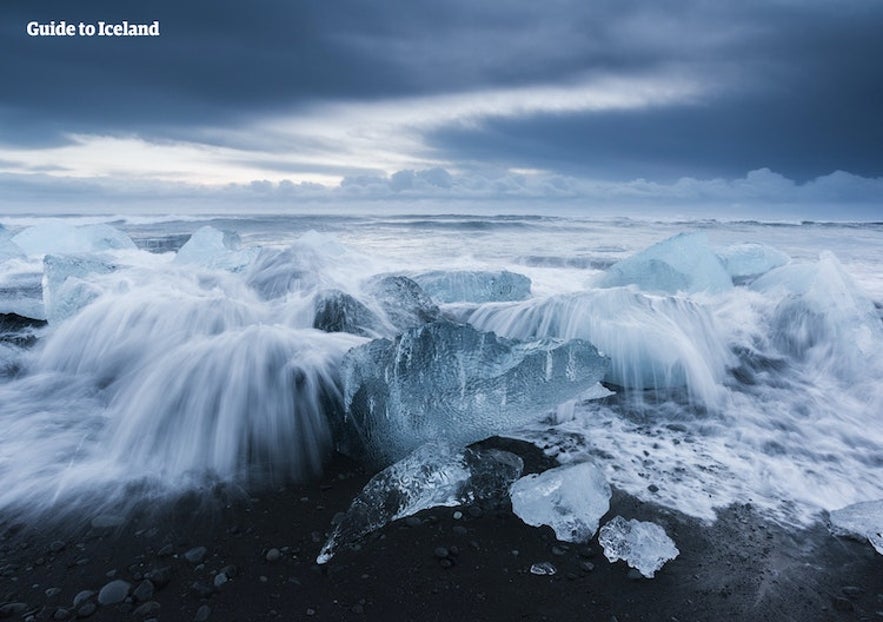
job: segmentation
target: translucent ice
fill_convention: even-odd
[[[45,320],[46,314],[43,300],[42,275],[39,264],[22,261],[15,258],[4,263],[0,272],[0,313],[13,313],[26,317]]]
[[[539,474],[531,474],[516,481],[510,489],[513,512],[526,523],[533,526],[547,525],[553,528],[558,540],[570,542],[587,542],[594,536],[601,518],[609,509],[611,490],[601,471],[591,463],[581,463],[551,469]]]
[[[313,327],[328,332],[344,332],[367,337],[377,337],[385,334],[383,324],[379,317],[363,303],[351,295],[336,289],[321,292],[315,299],[315,315]]]
[[[667,562],[677,557],[679,550],[660,525],[650,522],[639,521],[634,519],[627,520],[620,516],[616,516],[601,528],[598,539],[608,560],[612,562],[623,560],[631,567],[637,569],[645,578],[653,578],[656,572]]]
[[[787,264],[791,260],[788,255],[768,245],[757,243],[742,243],[729,246],[718,254],[726,270],[735,281],[743,281],[757,277],[777,267]]]
[[[464,318],[478,328],[516,339],[551,337],[566,339],[580,338],[589,340],[612,359],[605,380],[620,386],[636,389],[685,386],[694,399],[710,404],[720,399],[721,385],[733,358],[722,330],[705,307],[682,297],[660,297],[618,288],[555,296],[541,300],[530,300],[515,304],[484,306],[469,312]]]
[[[74,226],[58,222],[51,222],[30,227],[18,233],[11,240],[29,255],[38,255],[50,253],[59,254],[68,254],[85,253],[117,249],[136,249],[135,245],[126,234],[106,224]]]
[[[365,535],[391,522],[432,507],[451,506],[491,499],[504,495],[507,487],[522,474],[523,464],[521,458],[511,453],[494,449],[458,449],[446,442],[432,442],[423,445],[373,477],[354,500],[344,516],[335,526],[317,559],[318,564],[326,563],[341,545],[355,542]]]
[[[203,226],[192,234],[190,238],[178,251],[175,259],[176,263],[201,265],[208,268],[229,270],[234,272],[241,270],[251,262],[258,253],[258,249],[240,249],[240,237],[235,232],[222,231],[210,226]]]
[[[435,271],[423,273],[412,278],[435,300],[442,303],[461,302],[470,302],[479,303],[499,301],[515,301],[529,298],[531,293],[531,281],[527,276],[503,270],[498,272],[486,271]]]
[[[0,228],[0,262],[2,262],[12,258],[24,258],[24,253],[20,247],[12,241],[11,236],[7,230]]]
[[[586,341],[549,339],[521,342],[478,331],[470,326],[442,320],[407,330],[394,341],[379,339],[351,350],[344,359],[343,370],[347,425],[357,437],[369,459],[382,465],[392,463],[426,441],[438,439],[465,444],[526,423],[592,387],[606,372],[608,360]]]
[[[84,278],[91,274],[107,274],[118,268],[110,259],[95,255],[84,256],[72,255],[45,255],[44,262],[43,299],[49,324],[56,324],[71,316],[98,297],[102,293],[102,289]]]
[[[847,535],[862,538],[867,538],[877,552],[883,555],[883,500],[859,503],[830,512],[830,519],[833,532],[837,535]]]
[[[701,233],[681,233],[658,243],[610,267],[598,284],[602,287],[613,287],[634,284],[643,290],[669,293],[706,291],[719,292],[732,288],[732,280],[719,259],[709,246],[706,236]]]
[[[347,255],[348,251],[332,236],[308,231],[286,249],[262,248],[246,272],[246,281],[263,298],[268,300],[282,297],[291,292],[313,288],[322,285],[337,288],[338,284],[327,273],[336,266],[340,266],[345,271],[352,272],[354,261]]]
[[[371,279],[365,288],[369,294],[378,304],[392,326],[396,329],[396,333],[430,322],[438,318],[440,310],[418,284],[411,279],[403,276],[381,276]]]

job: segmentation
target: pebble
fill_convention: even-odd
[[[157,553],[157,556],[164,557],[172,555],[174,551],[174,548],[172,544],[167,544],[161,547]]]
[[[0,618],[9,618],[24,612],[28,609],[28,605],[26,603],[18,602],[11,602],[0,605]]]
[[[559,556],[563,556],[567,553],[566,549],[560,546],[556,545],[555,545],[551,547],[551,551],[553,555]]]
[[[184,555],[185,559],[190,562],[196,564],[200,563],[204,558],[207,552],[206,547],[202,546],[197,546],[187,551]]]
[[[84,618],[89,617],[94,614],[97,610],[97,605],[93,602],[90,601],[85,603],[77,609],[77,618]]]
[[[442,559],[448,558],[450,554],[449,550],[446,547],[440,546],[435,548],[434,553],[435,557]]]
[[[649,492],[654,493],[658,492],[659,490],[658,486],[654,485],[655,484],[650,484],[647,488]]]
[[[463,514],[462,512],[458,510],[453,513],[453,516],[454,520],[459,520],[463,518]]]
[[[60,594],[62,590],[61,589],[56,587],[54,587],[46,589],[44,593],[47,598],[53,598]]]
[[[133,592],[133,596],[136,601],[143,602],[150,601],[153,597],[156,588],[150,580],[143,580],[135,589]]]
[[[84,603],[90,599],[95,595],[95,592],[91,590],[83,590],[77,593],[72,602],[73,608],[77,608]]]
[[[150,580],[156,589],[161,589],[167,585],[170,581],[171,568],[167,566],[165,567],[155,568],[149,571],[144,575],[146,579]]]
[[[213,586],[209,585],[202,581],[196,581],[192,583],[190,588],[192,593],[196,596],[200,598],[207,598],[213,594],[214,590]]]
[[[98,595],[98,602],[102,605],[108,605],[122,602],[128,595],[131,586],[128,582],[121,580],[114,580],[102,587]]]
[[[307,608],[306,611],[306,615],[309,616],[313,616],[316,614],[316,610],[312,608]]]
[[[226,574],[221,572],[214,576],[213,583],[215,588],[219,588],[228,582],[228,578]]]
[[[147,601],[135,609],[133,613],[137,616],[142,617],[146,617],[155,614],[160,610],[161,606],[157,601]]]
[[[422,525],[422,521],[419,517],[413,516],[409,516],[404,519],[405,524],[410,527],[418,527]]]
[[[593,563],[587,560],[584,560],[580,562],[580,567],[583,571],[587,572],[591,572],[593,571],[595,567]]]
[[[205,622],[210,617],[211,613],[211,608],[207,605],[203,604],[198,608],[194,617],[194,622]]]
[[[62,608],[58,608],[53,615],[53,620],[67,620],[71,618],[71,613],[69,610]]]
[[[277,548],[271,548],[266,554],[265,559],[269,562],[274,562],[278,561],[281,557],[281,551]]]
[[[56,540],[52,542],[49,546],[49,551],[53,553],[57,553],[63,550],[66,546],[65,542]]]

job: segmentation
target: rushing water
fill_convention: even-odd
[[[883,225],[785,224],[572,219],[541,216],[451,216],[174,218],[69,218],[52,220],[68,226],[106,222],[129,236],[136,244],[79,241],[60,246],[63,226],[47,238],[34,237],[26,254],[0,254],[0,311],[51,318],[32,348],[6,338],[0,348],[0,511],[112,510],[134,499],[165,495],[219,481],[253,486],[314,476],[332,451],[334,431],[326,412],[340,406],[339,364],[347,351],[368,337],[314,330],[314,295],[330,288],[358,295],[372,275],[440,270],[510,270],[531,278],[533,295],[525,301],[442,305],[446,315],[512,338],[555,337],[588,339],[612,359],[606,382],[617,395],[561,406],[555,414],[538,412],[536,423],[511,434],[535,441],[564,462],[589,457],[602,467],[612,485],[701,518],[714,518],[714,508],[749,501],[783,523],[806,524],[823,511],[883,497],[883,327]],[[714,250],[743,242],[763,243],[789,254],[791,264],[719,293],[665,294],[632,287],[599,288],[605,268],[659,241],[684,231],[703,231]],[[204,224],[240,234],[240,250],[183,261],[174,253]],[[59,256],[59,249],[79,255],[78,265],[45,261],[66,278],[44,274],[44,253]],[[3,219],[7,238],[48,218]]]

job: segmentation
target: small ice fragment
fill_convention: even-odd
[[[612,562],[623,560],[631,567],[637,569],[645,578],[653,578],[656,572],[668,561],[677,558],[679,551],[673,541],[668,537],[664,529],[656,523],[625,519],[621,516],[616,516],[601,528],[598,539],[608,560]]]
[[[548,576],[555,575],[557,571],[556,567],[550,562],[540,562],[532,564],[530,570],[531,574],[535,575],[544,576]]]
[[[836,535],[847,535],[862,538],[866,538],[878,553],[883,555],[883,500],[858,503],[830,512],[831,530]]]
[[[510,491],[513,512],[526,523],[533,526],[547,525],[553,528],[558,540],[570,542],[586,542],[594,536],[601,518],[609,509],[611,490],[601,471],[590,462],[553,468],[540,474],[532,474],[520,479],[511,486]]]
[[[407,517],[425,509],[442,506],[450,507],[477,501],[485,501],[503,498],[511,482],[522,474],[523,461],[516,454],[494,449],[458,449],[447,443],[435,442],[423,445],[398,462],[388,467],[373,477],[353,501],[344,516],[338,521],[316,560],[318,564],[327,563],[341,545],[355,542],[362,537],[392,521]]]
[[[222,231],[208,225],[200,228],[193,233],[190,238],[178,251],[174,261],[181,264],[194,264],[213,269],[221,269],[236,272],[246,267],[258,253],[258,249],[240,249],[240,237],[234,232]]]

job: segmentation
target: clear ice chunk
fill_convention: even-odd
[[[531,474],[520,479],[511,486],[510,491],[513,512],[527,524],[534,526],[548,525],[553,529],[558,540],[570,542],[588,542],[597,531],[600,519],[609,511],[611,489],[602,472],[593,464],[587,462],[550,469],[540,474]]]
[[[46,313],[43,299],[42,270],[38,270],[38,265],[13,259],[3,265],[3,269],[0,273],[0,313],[14,313],[21,316],[36,319],[46,319]]]
[[[44,262],[43,300],[49,324],[56,324],[70,317],[97,298],[104,290],[84,278],[90,275],[106,274],[117,270],[118,266],[112,261],[98,255],[45,255]]]
[[[617,516],[601,527],[598,539],[604,551],[605,556],[611,563],[622,559],[631,567],[637,569],[645,578],[653,578],[655,574],[666,562],[676,558],[680,552],[660,525],[652,522],[639,521],[635,519],[627,520],[621,516]]]
[[[11,240],[11,234],[0,225],[0,263],[13,258],[19,259],[25,257],[23,250]]]
[[[503,270],[499,271],[433,271],[420,274],[413,278],[429,296],[440,303],[467,302],[477,303],[524,300],[531,296],[531,281],[527,276]]]
[[[599,287],[615,287],[633,284],[645,291],[672,293],[683,292],[693,293],[702,291],[721,292],[733,288],[732,280],[718,257],[710,248],[705,234],[693,232],[675,235],[611,266],[600,280]]]
[[[378,339],[351,350],[344,359],[343,374],[347,429],[352,430],[367,459],[381,466],[393,462],[425,442],[442,439],[461,444],[473,442],[532,421],[558,405],[583,393],[601,379],[607,370],[608,362],[588,341],[549,339],[521,342],[478,331],[472,326],[442,320],[407,330],[394,340]]]
[[[74,226],[58,222],[51,222],[28,227],[13,237],[12,241],[28,255],[87,253],[123,249],[135,249],[136,246],[129,236],[109,225],[101,224]]]
[[[234,232],[222,231],[210,226],[203,226],[194,232],[189,239],[178,251],[174,261],[181,264],[193,264],[212,269],[220,269],[235,272],[242,270],[254,259],[258,252],[257,248],[241,249],[239,235]]]
[[[743,282],[757,277],[768,272],[774,268],[787,264],[790,260],[789,256],[783,252],[768,245],[757,243],[742,243],[729,246],[718,254],[724,267],[735,282]]]
[[[336,288],[319,293],[314,302],[315,314],[313,327],[326,332],[343,332],[368,337],[379,337],[386,333],[383,323],[377,315],[363,303],[351,295]]]
[[[830,519],[832,531],[835,535],[845,535],[860,538],[866,538],[878,553],[883,555],[883,500],[858,503],[830,512]]]
[[[509,452],[495,449],[459,449],[447,442],[432,442],[420,446],[404,458],[375,475],[353,501],[342,519],[337,523],[316,560],[319,565],[330,560],[340,546],[354,543],[369,533],[391,522],[433,507],[449,507],[503,497],[510,484],[521,475],[524,466],[521,458]]]

